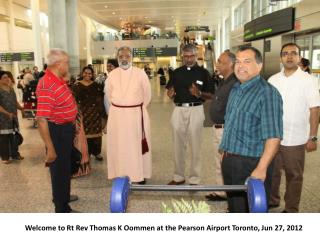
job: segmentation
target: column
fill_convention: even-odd
[[[89,18],[87,17],[85,17],[86,33],[86,44],[87,60],[87,64],[92,64],[91,46],[91,22]]]
[[[220,50],[221,54],[226,48],[225,40],[226,30],[225,22],[226,18],[224,17],[222,17],[221,32],[220,46],[222,47],[220,49],[221,51]]]
[[[38,66],[39,69],[41,69],[43,65],[43,57],[42,50],[41,33],[40,20],[39,7],[39,0],[31,0],[32,23],[32,30],[34,38],[34,58],[35,66]]]
[[[67,17],[66,15],[67,29],[67,38],[68,52],[70,59],[70,71],[71,75],[75,76],[80,73],[79,51],[79,38],[78,23],[77,18],[78,20],[78,13],[77,0],[67,0],[66,3],[66,9]]]
[[[66,35],[67,37],[67,31],[66,10],[66,4],[65,0],[48,0],[48,7],[49,29],[49,48],[59,48],[68,51],[68,45]]]
[[[15,50],[15,43],[14,32],[15,24],[14,19],[13,2],[12,0],[8,0],[8,14],[10,19],[9,21],[8,32],[9,48],[11,52],[14,52]],[[12,64],[12,70],[13,68],[12,74],[16,80],[19,75],[19,66],[17,61],[13,61]],[[16,93],[18,93],[16,86],[18,85],[15,85],[15,89]],[[17,94],[20,97],[18,97],[19,99],[17,100],[21,101],[21,97]]]

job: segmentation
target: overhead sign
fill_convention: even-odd
[[[3,62],[12,62],[12,58],[13,54],[11,53],[0,53],[0,61]]]
[[[3,62],[8,62],[19,61],[23,62],[28,61],[34,61],[34,53],[32,52],[23,52],[21,53],[0,53],[0,61]]]
[[[148,57],[155,57],[155,55],[154,48],[133,48],[133,57],[143,58]]]
[[[281,33],[290,31],[294,29],[295,9],[291,7],[281,10],[272,13],[258,18],[251,21],[244,25],[244,41],[251,41],[264,38],[273,36]]]
[[[165,48],[155,48],[155,56],[160,57],[173,56],[177,56],[177,48],[175,47],[169,47]]]
[[[187,26],[185,30],[185,32],[194,31],[201,31],[210,32],[209,27],[210,26]]]
[[[163,48],[133,48],[133,57],[143,58],[148,57],[162,57],[173,56],[177,56],[177,48],[175,47],[167,47]]]

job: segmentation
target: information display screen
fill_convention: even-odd
[[[155,48],[155,56],[160,57],[173,56],[177,56],[177,48],[175,47],[170,47],[166,48]]]
[[[155,55],[154,48],[133,48],[133,57],[143,58],[148,57],[155,57]]]
[[[13,54],[11,53],[0,53],[0,61],[3,62],[12,62],[12,58]]]
[[[0,61],[3,62],[23,61],[34,61],[34,53],[32,52],[25,52],[21,53],[0,53]]]
[[[276,35],[280,33],[286,32],[290,31],[294,29],[294,22],[295,16],[294,18],[295,8],[290,7],[258,18],[251,21],[244,25],[244,41],[251,41]]]

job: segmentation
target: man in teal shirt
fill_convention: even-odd
[[[260,179],[265,182],[267,197],[268,198],[270,194],[271,180],[271,162],[278,150],[283,133],[282,118],[282,100],[278,91],[260,76],[260,72],[262,68],[262,57],[260,52],[256,48],[246,46],[240,48],[236,54],[235,73],[240,82],[235,84],[231,90],[226,111],[223,137],[221,143],[220,148],[224,151],[222,163],[222,171],[225,185],[243,185],[248,177],[254,177]],[[227,192],[229,212],[248,212],[247,198],[245,192]]]

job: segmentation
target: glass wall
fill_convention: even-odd
[[[319,78],[319,89],[320,87],[320,34],[318,31],[317,33],[306,35],[298,36],[295,38],[295,42],[301,47],[301,56],[310,60],[311,69],[313,75]]]
[[[246,5],[245,7],[246,2],[244,1],[236,8],[235,9],[233,15],[234,13],[234,27],[235,29],[244,25],[248,20],[246,18]]]
[[[277,1],[273,2],[270,0],[251,0],[252,2],[252,14],[251,12],[252,19],[254,19],[273,12],[283,9],[299,2],[303,0],[297,0]]]

